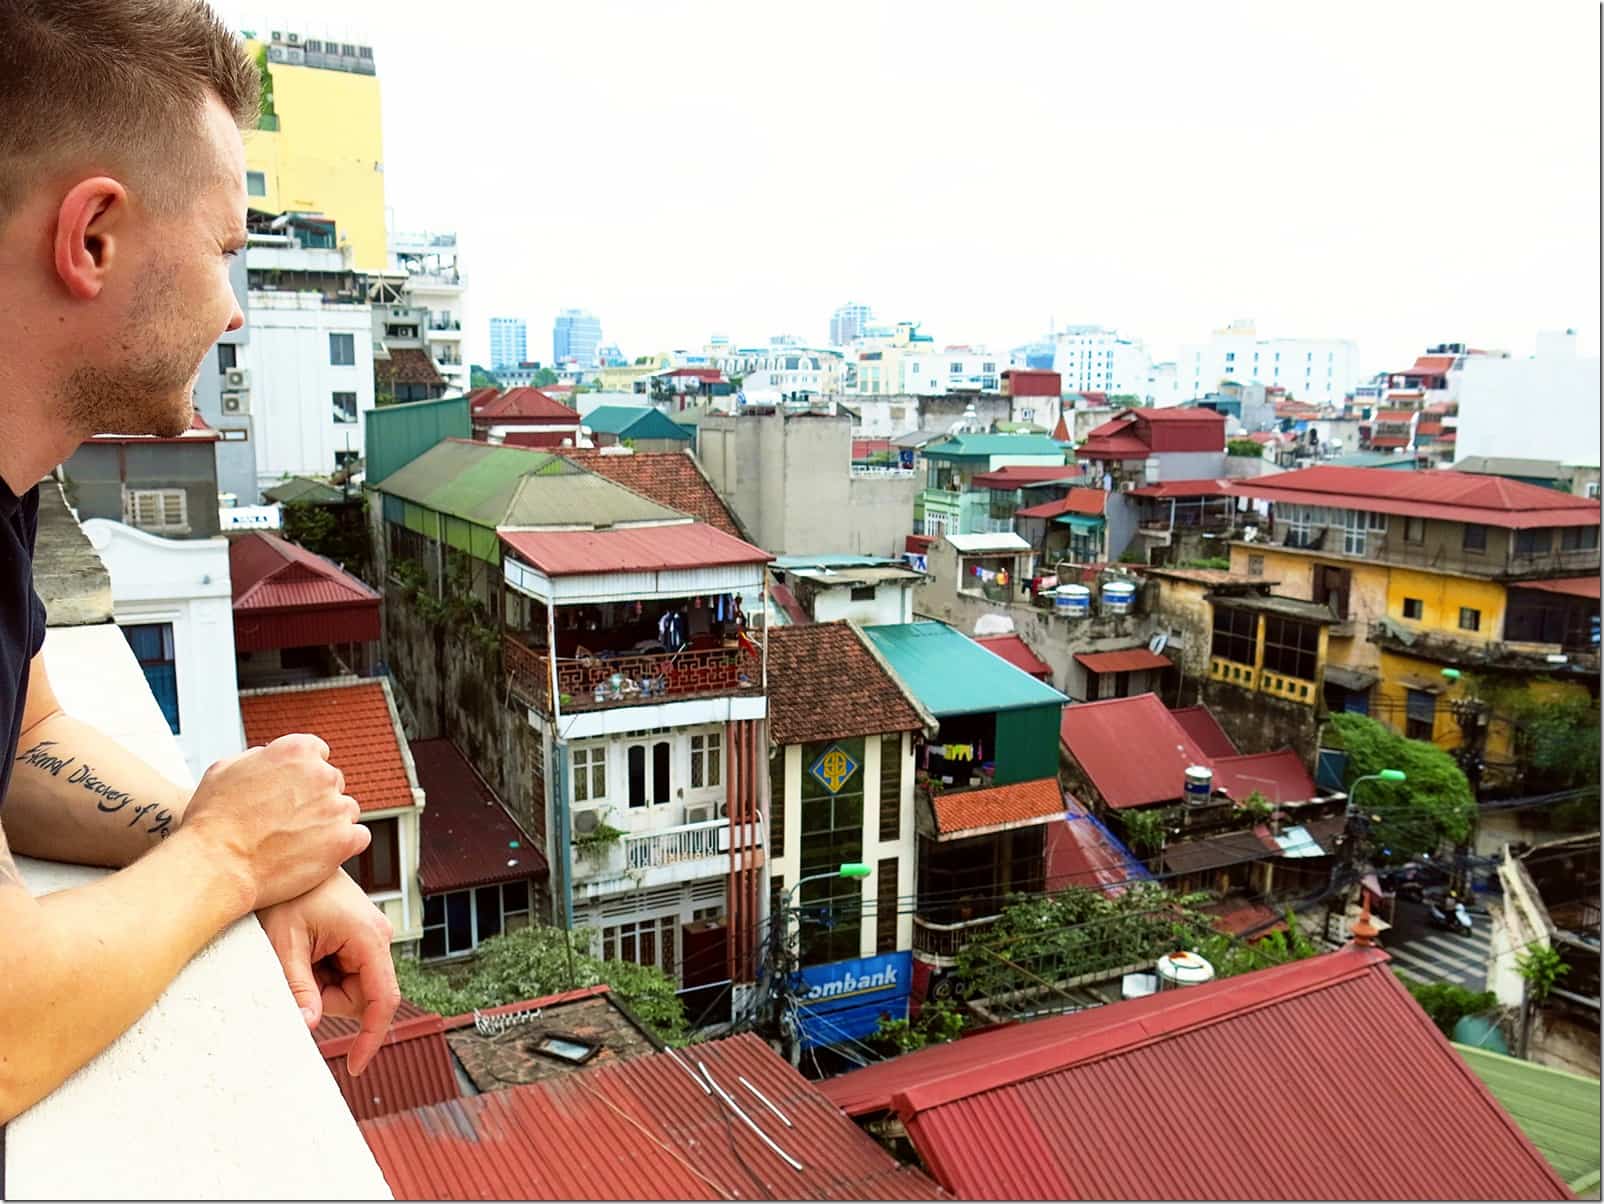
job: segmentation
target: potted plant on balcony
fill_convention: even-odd
[[[609,851],[620,843],[626,832],[607,823],[607,816],[611,814],[611,809],[597,813],[593,812],[587,814],[594,816],[594,823],[585,831],[575,831],[571,843],[575,852],[587,861],[594,864],[604,861]]]

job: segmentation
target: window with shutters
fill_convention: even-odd
[[[785,848],[786,790],[786,750],[782,747],[774,752],[769,761],[770,773],[770,855],[775,858],[783,857]]]
[[[898,902],[898,858],[892,857],[880,859],[877,866],[876,935],[876,954],[882,954],[897,952]]]
[[[187,518],[187,496],[182,489],[160,489],[156,490],[126,490],[124,494],[124,522],[148,532],[186,533],[190,530]]]
[[[903,773],[902,733],[881,736],[880,753],[879,838],[890,842],[900,838],[900,816]]]
[[[1409,689],[1406,695],[1406,723],[1405,734],[1407,738],[1428,741],[1432,740],[1435,726],[1436,696],[1428,691]]]
[[[722,733],[715,732],[690,736],[691,788],[706,788],[721,786]]]
[[[591,802],[604,800],[607,794],[606,773],[606,744],[573,745],[571,755],[574,802]]]
[[[132,650],[155,699],[174,734],[181,732],[178,694],[176,680],[176,661],[173,625],[169,623],[126,625],[120,629]]]

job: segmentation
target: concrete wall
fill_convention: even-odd
[[[1205,678],[1188,680],[1182,691],[1182,705],[1206,705],[1242,753],[1267,752],[1289,747],[1296,750],[1306,766],[1313,767],[1320,728],[1318,699],[1315,705],[1300,704],[1259,691],[1249,691],[1228,683]],[[1274,793],[1267,784],[1262,790],[1268,798]]]
[[[1105,504],[1105,554],[1109,561],[1117,561],[1130,546],[1139,528],[1140,508],[1137,500],[1122,493],[1115,492],[1109,495]]]
[[[1247,479],[1284,471],[1272,460],[1261,455],[1256,457],[1244,456],[1225,456],[1223,476],[1232,479]]]
[[[1223,450],[1217,451],[1191,452],[1176,451],[1159,453],[1159,481],[1190,480],[1219,478],[1225,476],[1228,458]]]
[[[1457,457],[1477,455],[1543,459],[1590,464],[1597,462],[1600,439],[1600,358],[1577,356],[1574,337],[1539,335],[1536,355],[1528,360],[1473,356],[1466,359],[1460,380]]]
[[[822,547],[797,549],[801,551],[838,551],[889,556],[900,555],[905,545],[905,536],[912,530],[913,506],[922,482],[916,474],[885,474],[848,475],[847,511],[828,525],[834,530],[836,542]],[[843,518],[848,526],[849,546],[840,547]]]
[[[181,489],[186,499],[187,530],[163,532],[173,538],[209,538],[219,534],[218,495],[219,489],[214,448],[222,445],[208,440],[114,444],[83,443],[66,462],[63,471],[70,483],[75,507],[81,520],[96,518],[122,523],[124,519],[124,489]]]
[[[226,540],[168,540],[104,519],[90,519],[82,526],[111,575],[115,617],[118,625],[172,624],[179,724],[177,741],[197,781],[214,761],[243,752],[245,745],[237,695],[231,592]]]
[[[811,604],[805,596],[810,587],[804,582],[797,582],[794,587],[803,606],[808,606],[816,622],[847,620],[868,626],[911,622],[913,611],[913,587],[903,582],[887,581],[877,584],[873,600],[853,601],[851,587],[820,589],[812,595]]]

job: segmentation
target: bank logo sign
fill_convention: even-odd
[[[883,1016],[905,1020],[908,1011],[912,967],[911,952],[900,953],[853,959],[802,969],[792,983],[798,1001],[797,1018],[803,1048],[832,1045],[874,1034]]]
[[[810,768],[810,773],[832,794],[838,793],[857,771],[859,767],[856,761],[839,745],[831,744],[819,757]]]

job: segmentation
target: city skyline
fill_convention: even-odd
[[[1253,317],[1264,337],[1354,339],[1363,375],[1404,364],[1428,344],[1455,340],[1529,355],[1541,330],[1576,328],[1585,353],[1596,353],[1599,309],[1597,7],[1550,5],[1523,12],[1520,21],[1432,2],[1397,9],[1362,2],[1316,32],[1295,12],[1249,3],[1161,8],[1165,38],[1152,38],[1153,18],[1095,2],[1047,12],[1003,9],[976,23],[970,10],[937,4],[909,23],[891,9],[826,7],[785,35],[789,55],[854,78],[852,90],[776,88],[768,65],[741,49],[779,37],[779,18],[720,3],[663,13],[612,5],[500,15],[493,39],[472,14],[445,25],[421,6],[349,0],[340,20],[371,35],[384,96],[386,198],[400,225],[458,229],[476,314],[520,314],[540,329],[576,295],[607,317],[607,336],[631,357],[672,346],[699,347],[716,331],[747,345],[788,330],[824,346],[832,310],[855,298],[886,322],[915,318],[939,342],[981,343],[1000,353],[1068,324],[1096,323],[1142,339],[1161,361],[1239,317]],[[522,114],[536,146],[566,130],[562,161],[505,161],[498,126],[460,121],[428,82],[442,57],[474,61],[472,99],[487,110]],[[863,124],[864,113],[908,113],[872,173],[815,173],[797,143]],[[667,162],[740,145],[739,156],[721,156],[717,189],[684,189],[617,175],[620,147],[659,146]],[[719,69],[646,93],[664,47],[690,34]],[[498,162],[493,179],[473,188],[438,168],[437,147],[452,144],[460,162]],[[1381,45],[1432,47],[1409,70],[1355,71]],[[1077,99],[1053,99],[1066,48],[1097,48],[1076,57]],[[956,93],[927,64],[946,61],[957,43],[970,86]],[[536,71],[562,104],[532,109],[517,82]],[[489,330],[476,320],[465,352],[484,363]],[[605,71],[574,46],[606,47]],[[220,6],[242,24],[244,4]],[[570,137],[578,113],[587,136]]]

